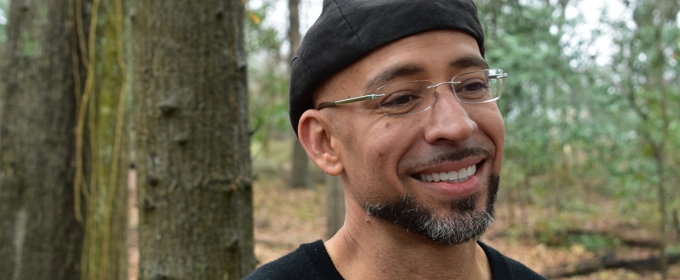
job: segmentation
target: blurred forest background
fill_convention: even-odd
[[[679,169],[680,157],[680,94],[678,55],[680,48],[680,2],[673,0],[622,0],[594,1],[572,0],[477,0],[477,5],[486,36],[486,58],[491,66],[506,69],[509,73],[504,96],[498,102],[505,119],[506,129],[505,161],[502,169],[499,214],[485,240],[498,247],[510,246],[503,251],[552,277],[573,277],[579,279],[680,279],[677,263],[680,252],[678,214],[680,203]],[[273,249],[283,246],[272,258],[295,248],[300,238],[277,242],[272,232],[299,232],[299,225],[289,222],[274,222],[273,213],[258,204],[258,188],[268,188],[266,193],[280,205],[297,204],[306,193],[289,194],[289,190],[277,191],[280,184],[291,181],[291,138],[286,107],[287,74],[286,69],[288,41],[280,26],[286,23],[268,18],[286,5],[285,1],[263,0],[252,10],[265,20],[262,24],[249,23],[250,89],[251,127],[258,128],[253,136],[253,160],[256,183],[256,244]],[[326,185],[331,182],[313,168],[309,177],[314,178],[309,201],[321,200],[319,207],[324,210],[327,194]],[[291,209],[287,216],[296,216],[307,224],[323,225],[325,220],[318,220],[304,211]],[[304,0],[300,9],[312,13],[320,11],[320,3]],[[676,263],[672,274],[661,273],[660,263]],[[320,231],[308,238],[320,238],[326,231]],[[665,251],[669,258],[660,257],[659,250]]]
[[[49,1],[0,0],[0,125],[0,226],[0,279],[154,279],[163,276],[185,279],[217,279],[217,275],[240,279],[255,266],[275,259],[305,243],[329,237],[342,221],[342,198],[337,179],[328,177],[307,160],[288,124],[288,63],[292,52],[321,9],[321,0],[273,0],[182,2],[197,9],[183,9],[178,5],[143,5],[131,0],[58,1],[71,7],[68,17],[81,34],[66,35],[66,60],[74,43],[81,60],[67,66],[82,71],[67,78],[76,79],[77,105],[53,109],[55,114],[71,114],[74,135],[66,165],[72,167],[54,176],[67,178],[70,208],[72,228],[53,248],[73,247],[65,254],[43,259],[26,257],[35,246],[21,249],[16,245],[55,237],[40,235],[24,240],[24,230],[56,232],[68,226],[56,220],[49,228],[28,227],[32,211],[10,206],[27,197],[22,189],[17,197],[7,191],[19,183],[8,172],[18,145],[39,145],[56,141],[47,136],[35,141],[8,139],[7,121],[19,122],[7,113],[25,109],[6,104],[18,69],[38,46],[25,43],[19,53],[26,56],[9,64],[13,12],[25,13],[38,6],[35,17],[45,16]],[[504,96],[498,102],[506,124],[505,156],[496,221],[482,240],[553,279],[680,279],[680,64],[680,0],[476,0],[486,37],[486,58],[490,65],[509,72]],[[189,44],[163,45],[156,33],[190,37],[200,28],[221,29]],[[248,121],[212,110],[207,120],[226,119],[211,126],[202,114],[214,99]],[[192,24],[192,14],[214,13],[222,25]],[[215,67],[180,69],[186,64],[167,62],[174,59],[212,65],[213,60],[229,62]],[[162,46],[166,56],[148,61],[143,45]],[[229,92],[227,99],[208,94],[204,102],[194,103],[193,91]],[[45,275],[28,278],[17,277],[31,268],[50,268]],[[188,89],[191,78],[223,86]],[[166,209],[193,202],[211,201],[202,208],[180,207],[175,213]],[[204,186],[210,193],[176,192],[190,185]],[[209,258],[229,259],[234,263],[221,270]],[[13,38],[27,41],[35,36],[27,28]],[[158,156],[175,164],[158,172]],[[85,99],[89,90],[101,102],[97,105]],[[168,148],[167,157],[155,154],[154,147]],[[220,141],[194,141],[198,134],[207,139],[216,136]],[[224,255],[210,255],[211,248],[224,248]],[[212,153],[231,160],[213,163]],[[180,228],[186,230],[167,239],[165,234]],[[46,104],[57,103],[39,95],[33,96]],[[182,117],[180,125],[161,121]],[[86,57],[91,49],[99,50],[99,56]],[[60,90],[54,83],[42,91]],[[165,224],[154,219],[182,220]],[[55,193],[43,199],[50,201],[62,193]],[[158,21],[171,27],[158,30]],[[247,60],[247,99],[244,84]],[[223,45],[204,47],[222,39]],[[41,108],[25,107],[26,114]],[[154,134],[154,124],[165,128]],[[52,151],[30,147],[41,154]],[[31,76],[33,80],[51,80],[40,76]],[[142,92],[159,91],[158,97]],[[185,48],[200,50],[195,56]],[[157,21],[140,22],[147,16]],[[218,214],[228,213],[226,222]]]

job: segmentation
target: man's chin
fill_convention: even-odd
[[[371,215],[406,229],[407,231],[422,235],[437,243],[450,245],[455,244],[461,244],[480,237],[487,229],[493,221],[494,206],[499,186],[499,175],[492,174],[489,178],[488,191],[486,197],[476,194],[450,201],[448,211],[438,213],[417,201],[413,195],[407,195],[396,201],[375,205],[365,204],[367,212]]]

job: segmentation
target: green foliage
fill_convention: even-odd
[[[528,202],[546,206],[546,211],[590,211],[587,206],[588,196],[594,193],[620,199],[619,208],[624,214],[649,220],[649,212],[640,210],[640,203],[653,203],[658,198],[655,189],[659,181],[653,159],[655,143],[662,143],[666,166],[676,166],[680,161],[680,110],[672,109],[680,105],[680,89],[677,85],[680,41],[677,21],[678,8],[662,0],[643,0],[626,4],[634,19],[612,20],[602,16],[603,27],[592,30],[591,39],[610,33],[618,50],[607,64],[596,63],[597,54],[592,53],[592,43],[579,34],[583,18],[579,17],[568,19],[565,11],[579,2],[566,1],[478,0],[477,4],[486,35],[486,58],[492,67],[504,68],[509,74],[504,95],[498,102],[506,123],[505,161],[502,173],[503,187],[510,190],[520,189]],[[539,231],[546,233],[543,239],[563,229],[557,224],[545,222]],[[680,175],[671,168],[666,171],[668,182],[677,182]],[[678,199],[668,198],[673,207],[679,207]],[[634,103],[625,93],[633,91]],[[676,186],[669,193],[679,193]]]
[[[620,239],[610,237],[600,234],[574,234],[566,236],[562,245],[562,246],[566,247],[570,247],[577,244],[582,245],[586,250],[596,252],[605,249],[614,247],[618,247],[622,245]]]
[[[625,115],[628,125],[628,137],[625,141],[627,148],[623,149],[618,159],[618,165],[611,170],[618,177],[620,186],[615,193],[623,201],[622,208],[629,212],[639,211],[635,205],[641,201],[657,201],[664,192],[670,196],[664,198],[671,203],[671,207],[677,207],[677,186],[671,183],[667,186],[675,189],[667,189],[663,182],[678,182],[678,173],[674,171],[678,163],[680,140],[680,111],[676,110],[680,102],[680,90],[677,85],[679,69],[676,57],[680,50],[680,31],[677,20],[680,4],[661,0],[644,0],[625,4],[632,15],[632,19],[622,20],[604,19],[614,32],[614,42],[619,51],[614,56],[608,72],[609,76],[602,75],[612,86],[611,93],[627,105],[628,111]]]
[[[558,219],[547,219],[538,221],[535,226],[536,232],[536,237],[541,243],[546,244],[550,246],[560,246],[563,244],[564,238],[567,234],[567,228],[566,223]]]
[[[247,16],[246,25],[247,29],[246,38],[246,49],[248,52],[250,57],[254,57],[260,55],[263,53],[270,56],[277,57],[283,40],[278,33],[277,30],[269,26],[265,26],[264,22],[267,20],[267,16],[271,11],[274,1],[266,1],[259,7],[248,11],[261,20],[260,22],[255,22],[251,16]]]
[[[621,240],[615,237],[609,236],[605,234],[584,232],[579,231],[578,228],[573,228],[573,223],[569,221],[566,212],[551,219],[541,220],[537,222],[535,226],[536,232],[536,238],[542,243],[551,246],[569,248],[575,245],[583,246],[586,250],[595,252],[610,248],[622,246]]]
[[[553,203],[548,197],[568,198],[575,185],[582,185],[587,176],[603,176],[603,170],[596,165],[601,163],[603,146],[611,145],[612,134],[618,130],[608,126],[603,130],[601,108],[607,108],[614,98],[605,94],[607,86],[592,78],[599,69],[591,67],[594,63],[583,55],[587,44],[576,37],[574,26],[580,22],[579,18],[569,20],[564,16],[568,1],[547,2],[486,0],[478,4],[487,35],[486,46],[486,58],[492,66],[506,69],[509,73],[504,95],[498,104],[505,117],[506,129],[504,180],[509,177],[512,183],[533,182],[529,189],[539,196],[538,202]],[[513,185],[505,185],[511,188],[518,187]]]
[[[254,15],[263,20],[260,24],[251,20],[247,21],[246,47],[248,52],[249,72],[249,105],[250,123],[254,132],[253,137],[254,141],[262,142],[262,149],[265,153],[269,151],[268,145],[270,138],[278,134],[280,135],[289,130],[288,115],[288,75],[287,58],[282,58],[281,47],[284,41],[276,29],[263,23],[267,21],[267,15],[271,13],[273,1],[265,1],[262,6],[250,10]]]

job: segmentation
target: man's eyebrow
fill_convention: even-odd
[[[382,71],[368,81],[364,87],[364,91],[367,91],[376,87],[381,86],[396,78],[419,74],[425,72],[423,68],[414,64],[407,64],[405,65],[400,65],[388,68]],[[478,56],[466,56],[450,62],[448,67],[455,68],[465,68],[474,66],[484,69],[488,69],[489,67],[486,61],[482,58]]]
[[[478,56],[467,56],[455,60],[450,62],[449,66],[453,68],[465,68],[474,66],[479,67],[483,69],[488,69],[489,67],[487,62],[482,58]]]
[[[423,68],[414,64],[408,64],[404,65],[399,65],[385,69],[370,79],[366,84],[363,91],[367,91],[377,86],[380,86],[396,78],[400,77],[409,76],[425,72]]]

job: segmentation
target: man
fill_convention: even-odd
[[[290,118],[298,137],[310,158],[326,173],[341,178],[345,192],[346,216],[344,225],[334,237],[324,243],[320,241],[303,245],[296,251],[260,268],[245,279],[545,279],[526,267],[504,256],[477,240],[491,223],[503,154],[504,126],[502,117],[495,102],[501,95],[506,75],[501,69],[490,69],[484,59],[484,38],[474,3],[470,0],[325,0],[322,14],[306,35],[291,64]]]

